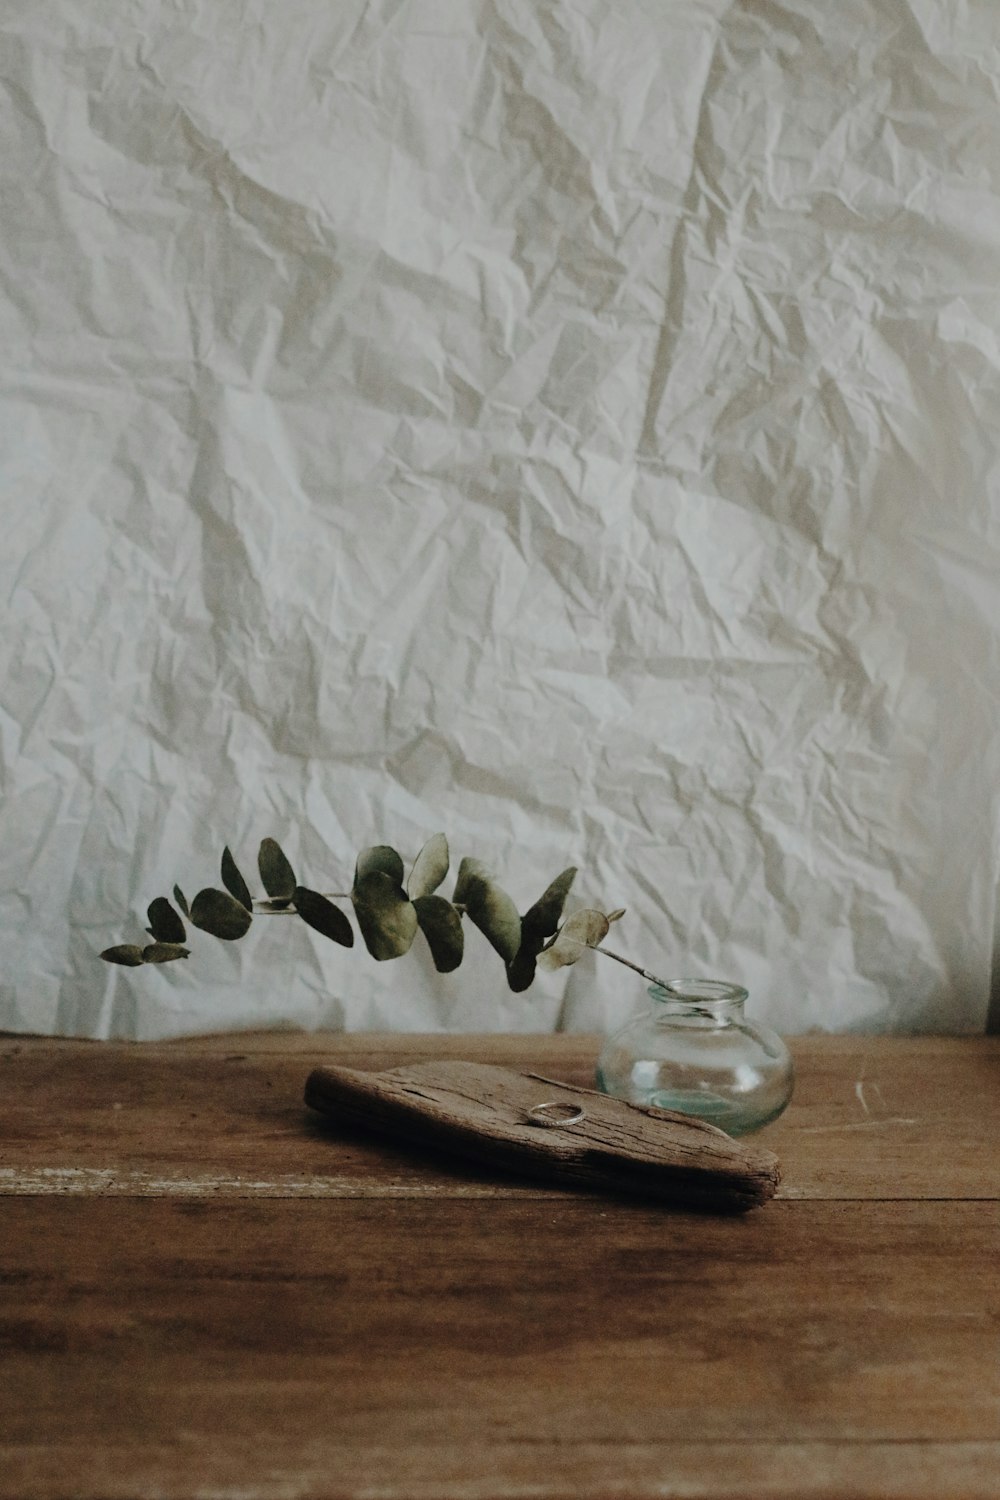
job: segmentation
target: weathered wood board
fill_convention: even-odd
[[[324,1066],[313,1069],[306,1082],[305,1103],[336,1120],[521,1175],[580,1187],[635,1194],[674,1205],[720,1212],[743,1212],[772,1198],[781,1174],[776,1156],[765,1148],[734,1140],[713,1125],[662,1109],[640,1109],[592,1090],[568,1089],[530,1072],[458,1060],[419,1063],[380,1072]],[[555,1103],[576,1107],[583,1116],[579,1121],[555,1126],[539,1121],[532,1111]]]

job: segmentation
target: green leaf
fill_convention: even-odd
[[[577,873],[576,867],[569,867],[553,880],[542,895],[522,917],[521,944],[515,957],[507,966],[508,987],[517,994],[528,989],[535,978],[537,957],[544,947],[546,942],[557,930],[567,896]]]
[[[158,897],[150,904],[147,911],[150,932],[156,942],[172,944],[182,944],[186,937],[186,931],[182,920],[166,898]]]
[[[173,891],[174,898],[185,917],[190,917],[189,907],[186,899],[182,891],[179,886],[175,884]]]
[[[207,888],[198,893],[191,904],[190,919],[194,926],[226,941],[239,939],[249,930],[252,919],[251,915],[242,904],[229,894],[223,891]]]
[[[369,874],[376,871],[384,872],[398,887],[402,888],[404,877],[404,865],[402,859],[395,849],[386,845],[376,845],[363,850],[357,860],[355,875],[355,886]]]
[[[158,941],[145,947],[142,951],[143,962],[161,964],[189,956],[190,950],[181,943]]]
[[[466,858],[461,861],[453,899],[458,904],[464,905],[469,917],[507,964],[513,962],[521,945],[521,918],[511,898],[496,884],[487,868],[478,861]]]
[[[460,863],[452,899],[457,904],[462,905],[466,904],[469,892],[474,882],[479,881],[489,881],[493,879],[492,873],[487,866],[478,860],[465,856]]]
[[[375,867],[357,879],[351,895],[362,936],[371,955],[380,961],[402,956],[410,949],[418,927],[417,912],[400,885],[384,870]]]
[[[346,915],[323,895],[302,887],[296,887],[293,899],[293,905],[298,913],[308,925],[333,941],[347,947],[352,947],[354,942],[353,930]]]
[[[573,913],[563,925],[553,942],[539,954],[537,961],[539,967],[550,970],[573,964],[590,948],[596,947],[608,933],[610,925],[607,915],[599,911],[585,908]]]
[[[232,856],[230,849],[227,845],[223,853],[221,863],[221,877],[226,890],[249,912],[253,913],[253,901],[248,887]]]
[[[99,955],[104,960],[111,963],[127,966],[140,966],[145,962],[142,947],[132,944],[114,946],[105,950]]]
[[[426,842],[416,858],[410,876],[407,889],[411,900],[430,895],[441,885],[447,875],[450,862],[449,849],[446,837],[443,833],[438,833]]]
[[[261,843],[258,856],[258,866],[261,879],[268,896],[275,900],[281,901],[287,906],[291,902],[297,883],[292,866],[275,840],[266,837]]]
[[[545,939],[555,934],[560,921],[567,896],[577,873],[577,867],[569,867],[554,879],[543,894],[525,914],[523,920],[525,928],[533,934],[538,934]]]
[[[533,953],[530,947],[523,942],[514,958],[506,967],[508,986],[513,993],[521,993],[530,987],[536,976],[538,948]]]
[[[464,951],[464,934],[460,915],[450,901],[433,894],[418,896],[413,903],[419,925],[428,942],[436,969],[442,973],[451,972],[461,964]]]

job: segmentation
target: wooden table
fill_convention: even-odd
[[[447,1055],[523,1067],[587,1084],[597,1041],[585,1037],[327,1036],[269,1033],[160,1045],[124,1045],[0,1037],[0,1497],[260,1499],[595,1500],[599,1497],[867,1497],[939,1500],[1000,1494],[1000,1039],[805,1038],[793,1043],[800,1079],[791,1109],[757,1138],[781,1156],[785,1178],[777,1200],[743,1217],[715,1218],[543,1187],[339,1132],[302,1108],[303,1080],[317,1061],[376,1068]]]

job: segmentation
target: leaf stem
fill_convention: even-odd
[[[621,955],[599,945],[594,945],[593,951],[602,954],[631,969],[642,977],[663,988],[668,988],[667,982],[663,980],[654,974]]]
[[[280,915],[297,915],[295,907],[291,904],[276,908],[268,898],[253,898],[254,914],[269,915],[273,916]],[[350,893],[335,892],[337,893],[322,893],[328,900],[339,899],[350,899]]]

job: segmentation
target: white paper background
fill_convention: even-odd
[[[580,864],[579,900],[629,907],[616,944],[657,970],[743,979],[759,1014],[785,1030],[981,1030],[987,1018],[996,909],[1000,631],[996,433],[1000,428],[1000,12],[994,4],[658,0],[186,3],[9,0],[3,9],[0,285],[3,403],[2,969],[0,1027],[143,1038],[250,1025],[541,1030],[612,1025],[642,998],[622,970],[595,958],[512,997],[493,952],[473,933],[464,968],[442,980],[418,953],[385,965],[268,918],[239,946],[196,935],[192,960],[160,970],[113,970],[94,957],[108,943],[139,940],[150,898],[211,883],[227,841],[249,874],[261,836],[278,836],[310,885],[343,890],[359,847],[387,840],[411,857],[431,832],[493,865],[523,909],[566,863]]]

